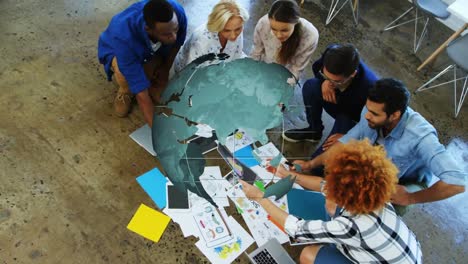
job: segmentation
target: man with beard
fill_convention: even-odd
[[[407,206],[413,204],[431,202],[445,199],[465,191],[465,184],[467,175],[455,162],[453,158],[439,141],[434,127],[418,113],[408,107],[409,97],[409,92],[403,83],[391,78],[378,80],[368,92],[366,107],[363,109],[359,123],[340,139],[337,144],[346,143],[353,139],[361,140],[367,138],[372,144],[384,146],[388,156],[399,169],[399,181],[396,191],[392,197],[392,201],[398,214],[402,215],[408,210]],[[297,183],[306,188],[316,190],[320,189],[321,178],[294,172],[287,171],[281,166],[277,168],[276,174],[281,177],[291,174],[297,177]],[[307,171],[317,167],[322,166],[328,152],[326,152],[309,161],[299,160],[292,162],[301,166],[303,171]],[[432,175],[438,176],[439,180],[428,188]]]

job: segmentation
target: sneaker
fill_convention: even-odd
[[[322,132],[315,131],[308,129],[310,128],[305,128],[303,129],[293,129],[285,131],[282,134],[283,139],[290,142],[296,143],[302,141],[317,142],[321,140],[322,136]]]
[[[118,117],[126,117],[130,111],[132,99],[131,98],[131,94],[125,93],[117,93],[117,95],[114,100],[114,108],[115,112]]]

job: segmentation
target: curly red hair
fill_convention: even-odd
[[[349,212],[353,214],[366,214],[379,209],[383,208],[384,204],[389,201],[398,181],[397,177],[398,171],[397,167],[386,157],[386,153],[383,146],[372,146],[368,140],[358,141],[354,140],[344,144],[337,145],[330,149],[326,159],[324,163],[325,167],[326,182],[325,189],[327,198],[344,208]]]

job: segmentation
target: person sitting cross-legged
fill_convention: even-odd
[[[285,212],[268,199],[263,197],[263,193],[257,188],[247,183],[242,181],[242,188],[248,198],[257,201],[277,223],[281,224],[289,235],[300,241],[323,243],[304,247],[300,256],[300,263],[422,263],[422,255],[420,244],[413,233],[396,213],[390,201],[396,186],[398,169],[386,156],[383,146],[372,146],[368,140],[354,141],[330,149],[331,153],[325,161],[326,180],[322,182],[322,192],[326,199],[325,208],[332,217],[330,221],[300,219]]]
[[[332,143],[336,141],[339,135],[344,134],[356,124],[360,119],[360,114],[362,109],[365,104],[368,90],[377,80],[376,74],[362,61],[356,48],[350,44],[332,44],[327,47],[320,59],[315,62],[312,67],[315,77],[306,81],[302,90],[304,103],[306,110],[306,116],[309,126],[303,129],[295,129],[284,131],[282,136],[286,141],[293,142],[307,141],[314,142],[320,141],[324,127],[322,121],[322,108],[335,119],[334,125],[328,138],[324,145],[318,148],[314,156],[318,155]]]

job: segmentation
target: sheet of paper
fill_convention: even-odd
[[[248,199],[243,192],[239,183],[228,190],[228,195],[231,199],[241,211],[242,216],[248,227],[258,246],[261,246],[271,238],[277,238],[280,243],[285,243],[289,241],[288,235],[282,231],[268,219],[268,214],[259,204],[254,201]],[[287,198],[285,196],[277,201],[270,199],[274,203],[280,208],[287,212],[288,210]]]
[[[141,127],[132,133],[130,135],[131,138],[153,156],[157,156],[153,148],[151,128],[146,124],[145,125]]]
[[[140,176],[136,179],[139,184],[161,210],[163,208],[166,206],[166,188],[167,178],[160,172],[158,168],[155,168],[151,170]]]
[[[269,159],[272,159],[276,157],[280,154],[280,152],[272,142],[270,142],[254,150],[255,154],[261,159],[260,166],[265,168],[267,165]],[[283,164],[287,161],[284,157],[282,157],[280,163]]]
[[[163,212],[170,217],[173,221],[179,225],[184,236],[185,237],[192,236],[199,237],[200,235],[198,228],[196,226],[194,218],[191,216],[193,212],[179,212],[165,208]]]
[[[253,150],[251,146],[249,145],[238,150],[233,153],[234,158],[235,158],[241,162],[248,167],[252,167],[255,166],[260,165],[258,161],[255,158],[252,153]]]
[[[221,171],[219,166],[209,166],[204,168],[204,173],[200,176],[200,180],[207,193],[210,195],[218,206],[224,207],[229,206],[229,202],[227,196],[226,189],[232,187],[228,181],[222,177]],[[202,202],[206,202],[206,200],[193,193],[189,191],[189,195],[192,206],[198,203]]]
[[[248,226],[249,230],[256,242],[259,247],[266,243],[266,242],[272,238],[275,238],[282,244],[289,242],[289,238],[287,234],[282,231],[274,224],[269,220],[263,216],[261,218],[251,214],[244,213],[242,216],[247,226]]]
[[[240,149],[253,143],[255,143],[254,142],[253,138],[246,134],[243,130],[239,129],[235,134],[226,138],[226,142],[225,145],[231,153],[233,153]]]
[[[128,229],[146,238],[157,243],[165,230],[171,218],[143,204],[141,204],[127,226]]]
[[[209,125],[203,124],[197,124],[196,126],[198,130],[197,131],[195,134],[201,137],[207,138],[211,138],[213,135],[212,130],[213,132],[213,127],[212,129]]]
[[[209,248],[205,245],[203,240],[200,240],[195,244],[205,256],[209,259],[211,263],[222,264],[228,264],[232,262],[254,242],[253,238],[249,235],[235,219],[230,216],[226,221],[232,232],[235,236],[234,235],[234,240],[219,246],[213,248]]]
[[[232,240],[230,229],[226,225],[225,220],[223,219],[218,211],[214,206],[209,203],[205,203],[197,206],[192,209],[193,218],[195,219],[195,223],[199,230],[205,244],[209,248],[217,246],[227,242],[227,241]]]

